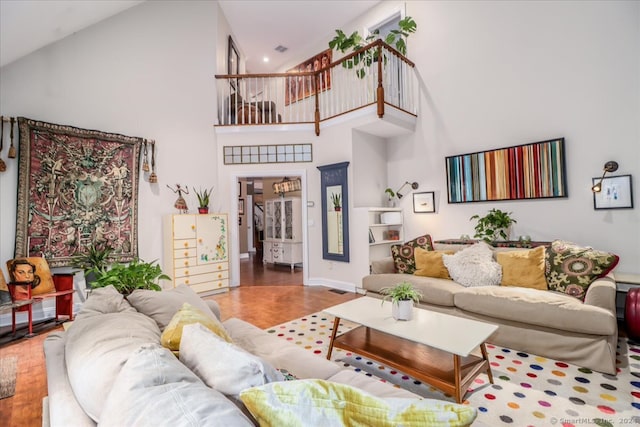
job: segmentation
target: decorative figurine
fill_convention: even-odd
[[[182,214],[188,213],[188,207],[186,202],[181,193],[189,194],[188,185],[183,189],[180,184],[176,184],[175,190],[168,185],[166,186],[174,192],[178,194],[178,198],[174,204],[174,207],[178,209]]]

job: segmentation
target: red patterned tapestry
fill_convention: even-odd
[[[74,254],[85,252],[90,245],[114,248],[113,260],[125,262],[137,257],[137,209],[140,148],[144,139],[36,121],[20,117],[18,121],[20,134],[19,145],[18,197],[15,253],[15,257],[32,256],[43,256],[52,267],[69,265]]]

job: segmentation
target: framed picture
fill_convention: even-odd
[[[228,36],[228,51],[227,74],[230,75],[235,75],[239,74],[239,64],[240,58],[239,51],[233,40],[231,36]],[[230,79],[229,81],[231,86],[235,90],[237,86],[236,79]]]
[[[446,157],[448,203],[461,203],[485,201],[555,198],[568,197],[565,173],[565,160],[564,137],[552,140],[537,142],[493,150]]]
[[[242,195],[242,184],[239,180],[238,182],[238,196],[241,197]]]
[[[421,192],[419,193],[413,193],[413,209],[414,213],[431,213],[435,212],[434,192]]]
[[[607,209],[618,209],[633,208],[632,186],[631,175],[622,175],[620,176],[613,176],[602,179],[601,187],[601,191],[593,193],[594,205],[594,210]],[[595,185],[601,178],[592,178],[592,185]]]
[[[244,200],[245,199],[241,198],[239,199],[238,200],[238,214],[240,215],[244,215]]]
[[[293,68],[287,70],[287,73],[295,74],[285,80],[285,106],[316,94],[316,82],[318,82],[321,92],[331,88],[331,69],[327,68],[332,62],[332,49],[327,49]],[[316,74],[297,75],[301,73],[314,73]],[[320,80],[315,80],[317,76]]]

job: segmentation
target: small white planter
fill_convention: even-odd
[[[392,315],[395,320],[411,320],[412,316],[413,306],[414,305],[412,300],[403,300],[396,302],[392,302]]]

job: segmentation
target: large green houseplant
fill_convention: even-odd
[[[470,217],[470,220],[477,220],[474,237],[481,239],[489,243],[493,242],[499,239],[508,240],[509,234],[509,229],[512,224],[517,223],[517,221],[511,217],[512,212],[505,212],[499,209],[493,208],[486,215],[481,217],[477,214]]]
[[[344,54],[348,51],[354,52],[360,49],[379,38],[379,31],[377,30],[364,38],[355,30],[349,37],[341,29],[336,29],[336,35],[333,39],[329,41],[329,47],[338,51]],[[393,47],[405,57],[407,48],[406,39],[417,30],[417,23],[409,15],[398,22],[398,26],[390,31],[385,38],[384,42]],[[344,61],[342,64],[344,68],[351,69],[355,69],[358,77],[363,78],[366,74],[366,70],[373,62],[378,60],[378,52],[370,50],[354,57],[352,61]],[[383,62],[386,64],[386,57]]]
[[[96,280],[93,284],[93,288],[105,287],[111,285],[123,295],[128,295],[136,289],[145,289],[157,291],[161,291],[162,287],[158,284],[159,280],[170,280],[170,277],[163,273],[159,265],[154,261],[148,263],[136,258],[127,264],[116,263],[112,265],[110,269],[99,272]]]

